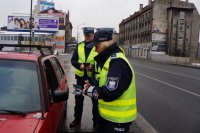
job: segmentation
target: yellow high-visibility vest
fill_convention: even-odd
[[[85,53],[85,49],[84,51],[85,43],[81,42],[83,43],[78,44],[78,62],[81,63],[89,63],[93,65],[94,63],[94,57],[99,53],[95,52],[95,47],[93,47],[87,59],[86,60]],[[84,75],[84,71],[83,71],[79,69],[75,69],[75,74],[81,77],[85,76]],[[92,74],[90,71],[87,71],[87,74],[90,78]]]
[[[98,106],[100,115],[105,119],[112,122],[119,123],[125,123],[130,122],[136,119],[137,115],[136,98],[136,90],[135,77],[134,72],[129,62],[123,53],[119,52],[121,53],[116,53],[116,57],[113,58],[120,58],[126,61],[130,68],[132,72],[132,79],[130,84],[127,90],[116,100],[109,102],[105,102],[104,100],[100,99],[98,101]],[[108,78],[107,77],[109,69],[110,61],[111,61],[113,57],[109,57],[105,63],[102,70],[101,69],[99,83],[99,87],[105,86],[107,82]]]
[[[96,62],[96,60],[94,64],[95,68],[95,79],[98,81],[100,77],[100,73],[101,69],[102,68],[98,67]],[[123,54],[125,54],[124,49],[123,48],[119,46],[120,49]]]

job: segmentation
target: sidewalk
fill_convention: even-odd
[[[59,59],[64,68],[67,75],[69,90],[70,90],[68,102],[67,113],[67,118],[66,125],[63,132],[95,132],[95,129],[93,129],[92,116],[92,103],[90,98],[85,96],[84,103],[83,113],[81,125],[79,127],[72,129],[69,128],[69,125],[72,120],[73,122],[74,116],[74,105],[75,101],[74,94],[72,94],[73,88],[72,84],[77,83],[75,82],[74,73],[74,69],[72,65],[71,67],[71,61],[70,63],[71,55],[69,54],[64,54],[66,55],[61,55],[60,54]],[[130,132],[135,133],[145,133],[145,131],[138,127],[142,125],[139,123],[144,123],[146,122],[141,122],[141,119],[144,119],[139,116],[135,122],[131,125]],[[144,128],[148,130],[146,131],[149,133],[151,132],[151,129],[147,127]],[[142,124],[143,126],[146,124]]]

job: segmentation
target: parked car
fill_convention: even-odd
[[[29,46],[21,45],[1,45],[0,50],[0,133],[55,133],[61,130],[62,126],[66,119],[67,101],[69,93],[67,82],[66,75],[58,60],[56,56],[52,54],[51,47],[45,46],[45,47],[33,45]],[[2,51],[3,47],[18,47],[18,49],[18,51]],[[25,47],[31,50],[24,50]],[[32,49],[38,49],[33,51],[32,53]],[[24,49],[21,52],[19,49]]]

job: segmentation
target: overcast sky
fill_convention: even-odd
[[[70,11],[70,20],[73,26],[73,36],[76,36],[77,28],[80,24],[78,31],[81,32],[81,27],[85,26],[100,27],[112,27],[116,29],[118,32],[118,26],[122,19],[126,18],[130,15],[139,10],[139,4],[144,4],[145,7],[148,3],[148,0],[54,0],[55,5],[56,9],[66,11],[64,12]],[[5,25],[6,27],[7,23],[7,16],[12,14],[15,13],[30,13],[30,1],[32,0],[4,0],[0,5],[0,27]],[[189,2],[194,2],[199,12],[200,10],[200,0],[189,0]],[[35,5],[37,1],[38,0],[33,0],[33,5]],[[85,25],[80,25],[81,24],[82,24],[85,23]],[[52,0],[47,0],[50,1]]]

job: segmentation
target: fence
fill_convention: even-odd
[[[123,47],[125,52],[126,56],[130,58],[140,58],[149,60],[162,63],[171,64],[181,65],[185,66],[189,66],[193,67],[200,68],[200,58],[194,59],[192,59],[188,57],[179,57],[171,56],[164,54],[152,54],[151,55],[150,50],[143,51],[142,53],[137,51],[142,51],[140,50],[134,50],[137,48]],[[137,49],[139,49],[138,47]]]

